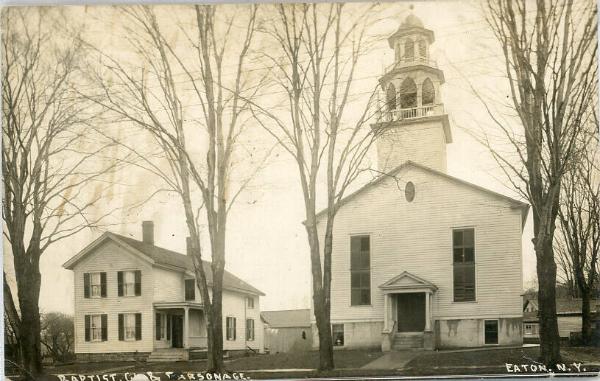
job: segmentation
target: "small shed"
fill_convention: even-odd
[[[310,309],[298,309],[296,310],[264,311],[260,313],[264,324],[265,349],[272,353],[309,351],[312,347],[312,337],[310,319]]]

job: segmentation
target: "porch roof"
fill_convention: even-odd
[[[436,285],[432,283],[406,271],[396,276],[379,286],[379,288],[383,290],[384,293],[422,291],[428,291],[426,290],[435,291],[438,289]]]
[[[159,309],[161,309],[186,308],[184,307],[195,309],[199,309],[203,310],[204,308],[203,304],[201,303],[182,301],[184,302],[157,302],[153,303],[154,308]]]

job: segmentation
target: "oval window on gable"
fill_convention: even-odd
[[[415,196],[415,187],[413,183],[409,181],[406,185],[405,188],[405,197],[408,202],[412,202],[414,200]]]

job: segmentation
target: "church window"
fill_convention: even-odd
[[[475,262],[474,239],[474,228],[467,228],[465,229],[457,229],[453,230],[453,269],[454,291],[454,302],[475,301]]]
[[[390,84],[387,89],[386,96],[386,101],[388,109],[389,110],[391,111],[396,109],[396,90],[393,84]]]
[[[414,60],[414,43],[411,39],[407,40],[406,41],[404,45],[404,60],[408,62],[410,62]]]
[[[404,109],[407,108],[412,108],[417,107],[417,88],[415,82],[410,78],[406,78],[402,83],[400,91],[400,107]]]
[[[370,268],[370,236],[352,236],[351,241],[351,306],[364,305],[370,305],[371,301]]]
[[[422,86],[422,104],[425,105],[430,105],[434,104],[435,96],[435,90],[432,81],[428,78],[426,78]]]
[[[424,40],[419,40],[418,43],[419,55],[421,59],[426,59],[427,55],[427,50],[426,41]]]
[[[405,197],[408,202],[412,202],[414,200],[415,194],[415,188],[414,183],[413,183],[409,181],[406,185],[405,188]]]

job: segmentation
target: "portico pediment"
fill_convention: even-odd
[[[378,287],[385,292],[420,292],[428,290],[433,292],[433,291],[437,290],[437,286],[430,282],[406,271],[394,277]]]

